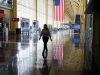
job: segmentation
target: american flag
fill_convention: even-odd
[[[54,0],[54,20],[59,21],[65,20],[64,19],[64,0]]]

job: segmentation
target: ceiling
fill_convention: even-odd
[[[71,21],[72,20],[73,22],[75,15],[76,14],[80,14],[80,8],[82,4],[82,0],[65,0],[65,16],[69,17]]]

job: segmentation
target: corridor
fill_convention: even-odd
[[[83,47],[84,42],[83,38],[83,34],[75,34],[74,35],[73,30],[69,29],[65,30],[60,30],[56,32],[51,32],[52,34],[52,41],[49,40],[47,45],[48,47],[48,53],[44,53],[44,55],[42,54],[43,48],[43,44],[42,40],[43,39],[39,40],[39,33],[32,33],[29,36],[24,34],[18,35],[17,38],[15,36],[11,36],[7,39],[5,40],[1,40],[5,38],[0,38],[0,71],[0,75],[82,75],[84,63],[84,45]]]

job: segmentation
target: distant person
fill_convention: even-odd
[[[51,41],[52,41],[50,32],[47,26],[47,24],[44,24],[44,28],[42,30],[40,34],[40,36],[39,41],[41,39],[41,35],[44,43],[44,46],[43,53],[42,53],[43,55],[45,51],[48,52],[47,45],[47,44],[49,37]]]

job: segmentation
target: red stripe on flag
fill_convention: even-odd
[[[62,1],[64,0],[60,1],[60,11],[62,11],[63,7]],[[60,15],[61,18],[59,19],[62,20],[62,13],[64,12],[61,12]]]
[[[60,18],[60,9],[58,5],[58,19],[57,19],[59,22]]]
[[[63,11],[62,16],[62,20],[64,20],[64,9],[65,3],[64,5],[65,1],[66,0],[63,0]]]
[[[54,18],[56,21],[56,5],[54,8]]]

